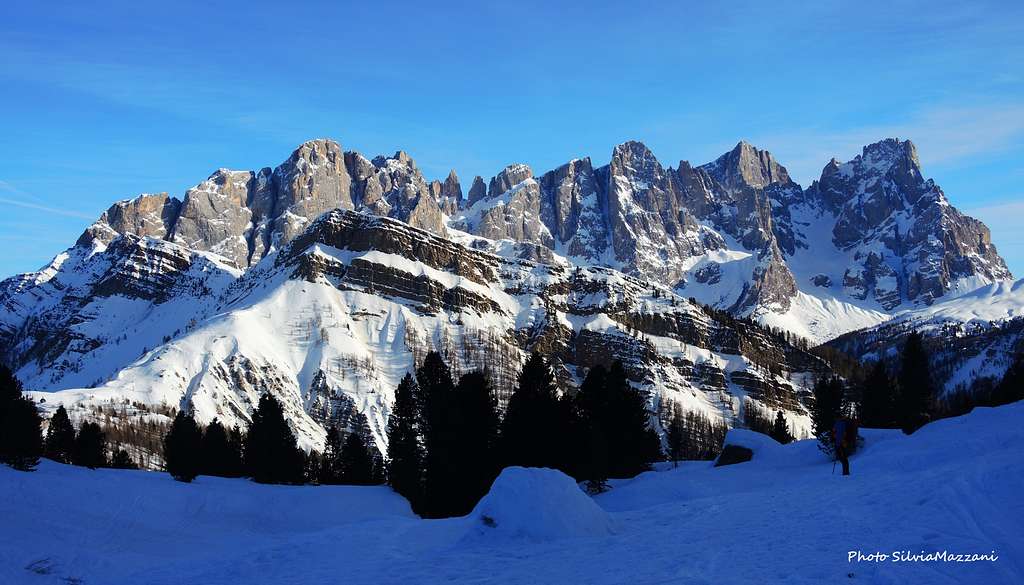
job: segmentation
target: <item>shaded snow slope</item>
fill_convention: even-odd
[[[541,468],[510,467],[503,470],[489,491],[473,510],[469,517],[472,523],[466,537],[467,542],[487,542],[503,540],[523,540],[536,542],[568,538],[609,536],[612,531],[611,521],[606,513],[568,476],[556,470]]]
[[[997,382],[1024,347],[1024,279],[1013,282],[998,282],[937,302],[930,306],[899,313],[887,322],[838,337],[828,344],[858,359],[895,361],[908,334],[913,331],[923,333],[932,364],[932,376],[949,391],[967,388],[984,377]]]
[[[44,462],[36,473],[21,473],[0,466],[0,583],[54,584],[77,578],[83,584],[259,583],[536,583],[649,584],[661,583],[912,584],[1008,583],[1024,582],[1024,540],[1019,531],[1024,512],[1022,464],[1024,402],[932,423],[908,438],[897,431],[864,430],[865,445],[852,459],[852,477],[830,474],[832,465],[811,441],[758,448],[752,462],[715,469],[709,462],[692,462],[612,483],[612,490],[594,499],[615,525],[612,534],[550,539],[466,539],[477,517],[425,521],[410,517],[407,506],[383,488],[280,487],[201,477],[192,486],[174,482],[164,474],[106,470],[91,471]],[[997,554],[996,562],[847,563],[849,550]],[[486,500],[492,509],[518,512],[517,522],[525,530],[547,531],[552,522],[522,500],[520,492],[499,487]],[[560,503],[563,483],[535,480],[545,473],[522,470],[538,493]]]
[[[664,288],[603,267],[578,268],[511,258],[448,240],[391,219],[337,210],[324,215],[300,236],[215,294],[212,290],[199,301],[147,304],[153,330],[169,329],[175,333],[154,347],[139,346],[131,328],[120,328],[128,338],[122,345],[144,351],[91,386],[46,385],[40,377],[24,379],[48,414],[64,403],[75,419],[124,410],[126,418],[167,417],[170,408],[193,407],[199,421],[206,424],[216,417],[229,426],[245,426],[262,392],[271,392],[281,401],[303,448],[322,449],[327,426],[355,427],[355,415],[366,416],[366,429],[380,448],[386,444],[385,425],[397,383],[431,349],[440,350],[456,374],[487,367],[500,398],[508,396],[526,352],[537,349],[549,357],[564,390],[571,389],[592,365],[622,360],[631,379],[645,395],[652,414],[671,401],[729,423],[738,417],[747,399],[792,414],[794,432],[801,434],[810,428],[804,401],[810,390],[809,375],[828,370],[823,361],[756,327],[711,313]],[[77,363],[92,379],[100,360]],[[122,295],[107,300],[127,305]]]

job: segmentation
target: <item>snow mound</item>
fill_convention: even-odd
[[[732,428],[728,432],[722,445],[731,445],[748,448],[754,453],[754,458],[757,459],[759,455],[769,454],[777,451],[781,444],[769,436],[764,434],[745,429]]]
[[[492,486],[490,492],[479,502],[470,515],[471,525],[466,540],[495,539],[547,541],[565,538],[608,536],[611,532],[611,521],[607,513],[582,491],[573,479],[557,470],[542,468],[509,467],[503,470]]]

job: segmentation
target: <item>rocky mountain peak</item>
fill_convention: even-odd
[[[340,144],[332,139],[322,138],[304,142],[296,148],[282,166],[311,165],[319,166],[327,164],[343,166],[343,150]]]
[[[78,240],[78,244],[86,244],[97,241],[107,245],[120,234],[130,233],[142,237],[164,238],[172,230],[181,206],[181,201],[164,192],[155,194],[145,193],[131,199],[119,201],[108,208],[97,221],[85,230]]]
[[[497,175],[491,179],[488,189],[488,197],[495,197],[506,192],[516,185],[534,176],[532,170],[528,165],[520,163],[516,163],[507,166]]]
[[[442,197],[451,199],[456,202],[456,207],[460,206],[463,198],[463,194],[459,179],[454,169],[452,169],[445,180],[442,185],[441,193]]]
[[[861,160],[866,164],[874,166],[883,166],[897,164],[920,168],[920,164],[916,147],[909,139],[902,141],[897,138],[888,138],[866,146],[862,150]]]
[[[787,171],[768,151],[759,149],[745,141],[740,141],[731,151],[721,156],[713,162],[703,166],[708,173],[728,189],[734,190],[746,187],[762,189],[772,184],[788,184],[792,183]]]
[[[644,172],[656,168],[661,169],[661,165],[653,153],[642,141],[629,140],[614,147],[610,164],[613,174],[624,172]]]
[[[487,191],[487,187],[482,177],[478,175],[474,177],[474,178],[467,196],[466,206],[471,206],[476,202],[486,196]]]
[[[303,142],[279,167],[254,171],[218,170],[179,199],[164,194],[149,194],[115,204],[81,236],[82,254],[94,253],[87,246],[107,246],[121,234],[167,240],[190,250],[214,253],[245,269],[286,244],[323,213],[338,208],[393,218],[444,237],[449,227],[498,241],[512,241],[515,256],[547,263],[556,252],[584,264],[610,265],[651,282],[687,288],[687,294],[737,314],[752,314],[764,307],[783,315],[798,291],[816,293],[869,310],[890,311],[902,306],[924,304],[976,282],[990,282],[1011,277],[984,225],[951,207],[938,186],[922,176],[915,145],[908,140],[888,139],[871,144],[849,162],[830,161],[810,189],[802,190],[770,153],[743,141],[711,163],[695,167],[681,160],[677,169],[663,167],[645,143],[630,140],[615,147],[609,164],[595,169],[589,158],[578,158],[536,177],[527,164],[510,164],[487,183],[475,176],[467,196],[454,169],[443,180],[427,181],[405,151],[370,160],[328,138]],[[832,269],[815,268],[809,275],[804,254],[833,254]],[[831,242],[821,240],[820,233],[831,233]],[[726,290],[719,283],[738,283]]]

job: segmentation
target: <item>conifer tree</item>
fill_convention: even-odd
[[[814,388],[815,401],[812,410],[812,424],[814,435],[818,439],[820,448],[831,457],[834,451],[834,444],[832,438],[832,431],[836,421],[840,417],[842,412],[845,390],[842,381],[835,376],[819,379]]]
[[[230,455],[230,465],[227,477],[241,477],[244,473],[245,468],[243,463],[245,436],[237,424],[229,432],[228,444]]]
[[[456,407],[460,412],[460,428],[456,429],[457,437],[458,481],[460,497],[459,506],[450,512],[456,516],[469,513],[482,496],[486,494],[498,472],[498,453],[499,417],[497,411],[497,403],[487,376],[483,371],[475,371],[462,375],[456,387]]]
[[[169,474],[176,480],[188,483],[202,472],[205,462],[203,450],[203,434],[190,410],[180,410],[175,417],[164,439],[164,451],[165,467]]]
[[[365,441],[359,432],[349,432],[346,437],[341,449],[339,461],[339,477],[340,483],[350,485],[373,485],[373,465],[372,458]]]
[[[0,366],[0,462],[22,471],[29,471],[35,468],[43,451],[43,442],[41,428],[41,420],[34,402],[27,397],[23,396],[21,383],[11,371],[4,366]]]
[[[1017,354],[1013,362],[1004,375],[1001,381],[993,390],[991,401],[993,406],[997,406],[1012,403],[1024,399],[1024,353]]]
[[[76,437],[74,455],[72,460],[73,464],[94,469],[107,466],[106,445],[106,439],[105,434],[99,425],[94,422],[84,422],[81,426]]]
[[[678,404],[672,402],[672,409],[665,425],[667,453],[668,458],[673,464],[675,468],[683,457],[687,439],[687,431],[684,417]]]
[[[276,483],[301,484],[304,480],[305,456],[297,446],[297,441],[286,420],[281,403],[268,392],[261,396],[246,437],[244,458],[247,472],[254,481],[261,483]]]
[[[660,440],[649,424],[650,416],[646,408],[645,398],[630,385],[625,369],[617,360],[607,372],[600,365],[592,368],[581,386],[576,399],[577,424],[579,429],[579,436],[585,439],[582,460],[585,464],[580,478],[587,480],[591,491],[601,491],[607,478],[620,478],[631,477],[650,468],[652,463],[661,458]]]
[[[612,432],[608,439],[610,448],[609,467],[610,476],[614,478],[632,477],[651,468],[652,463],[661,459],[661,446],[657,435],[650,425],[650,417],[644,396],[630,385],[624,367],[620,361],[615,361],[609,371],[607,380],[609,403],[607,428]]]
[[[71,463],[75,445],[75,430],[64,406],[60,405],[51,418],[45,440],[45,456],[52,460],[62,463]]]
[[[501,427],[501,452],[504,466],[547,467],[568,471],[565,458],[559,448],[567,422],[563,415],[564,410],[559,403],[554,377],[545,359],[538,352],[532,352],[519,375],[517,386],[509,400]]]
[[[332,485],[342,483],[341,474],[341,460],[343,447],[345,438],[337,426],[332,424],[327,431],[325,445],[325,449],[321,456],[319,475],[319,483],[322,485]]]
[[[22,384],[8,367],[0,364],[0,418],[2,418],[8,406],[16,400],[22,397]]]
[[[789,426],[784,414],[781,410],[777,410],[776,416],[772,427],[772,431],[769,435],[781,444],[787,444],[793,441],[794,438],[790,431]]]
[[[110,467],[114,469],[124,469],[133,470],[138,469],[138,465],[132,460],[128,452],[123,448],[117,450],[111,460]]]
[[[387,467],[383,455],[379,449],[375,447],[371,447],[370,449],[372,464],[372,472],[371,481],[372,485],[382,485],[387,483]]]
[[[860,415],[861,422],[865,427],[876,428],[891,428],[895,422],[896,414],[896,394],[894,386],[884,363],[880,360],[877,360],[862,383]]]
[[[237,477],[240,465],[239,455],[234,446],[232,446],[229,433],[216,417],[204,430],[199,450],[202,464],[200,474],[224,477]]]
[[[919,332],[912,332],[906,339],[901,355],[901,364],[898,380],[900,389],[899,402],[900,423],[905,433],[911,434],[929,421],[936,397],[936,389],[930,372],[929,359],[923,345],[923,338]]]
[[[23,471],[30,471],[35,468],[43,451],[43,441],[41,427],[41,418],[34,402],[26,397],[19,397],[6,405],[4,414],[0,422],[0,463],[5,463],[15,469]]]
[[[609,407],[608,386],[608,371],[600,364],[590,368],[574,399],[575,456],[577,463],[575,467],[575,478],[586,482],[588,491],[598,493],[605,490],[609,474],[609,451],[607,422],[607,411]]]
[[[395,403],[388,419],[388,431],[387,476],[388,482],[395,491],[411,502],[414,510],[419,510],[423,477],[423,449],[418,428],[418,409],[416,399],[418,392],[415,381],[410,374],[405,374],[396,391]]]
[[[455,492],[455,485],[459,473],[457,460],[458,444],[457,430],[460,416],[455,401],[455,388],[450,369],[437,352],[431,351],[426,356],[421,366],[417,369],[416,376],[419,400],[420,424],[425,444],[423,500],[424,514],[430,517],[444,517],[457,506],[458,496]]]

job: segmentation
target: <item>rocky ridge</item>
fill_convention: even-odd
[[[607,166],[595,167],[589,158],[575,159],[538,177],[526,164],[509,165],[488,182],[476,176],[464,197],[457,173],[429,182],[406,152],[370,160],[327,139],[302,144],[280,166],[252,171],[218,170],[179,199],[152,193],[112,205],[70,248],[41,270],[0,281],[0,354],[35,391],[61,391],[48,400],[81,407],[112,399],[159,407],[193,405],[202,418],[243,422],[264,389],[279,394],[306,445],[318,446],[326,421],[351,421],[359,413],[379,443],[396,381],[430,348],[440,349],[460,372],[487,365],[506,394],[525,352],[539,350],[553,358],[562,387],[568,393],[592,365],[621,358],[654,413],[670,400],[734,423],[748,406],[785,410],[796,428],[805,429],[808,385],[828,367],[779,333],[755,325],[751,320],[820,340],[887,319],[898,309],[930,306],[1011,276],[983,224],[956,211],[933,181],[925,180],[910,141],[882,140],[848,163],[830,162],[812,187],[803,190],[771,154],[743,142],[708,165],[664,167],[642,142],[617,145]]]

